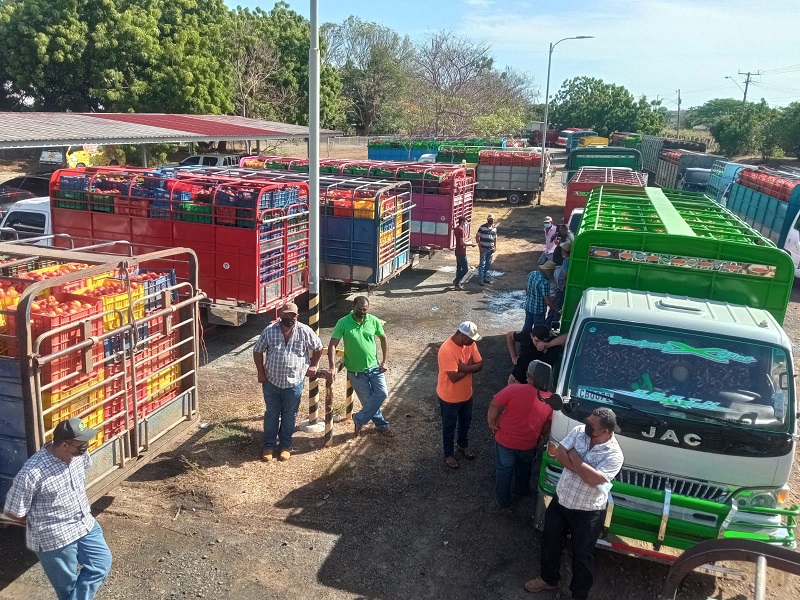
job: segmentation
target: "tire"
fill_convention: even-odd
[[[508,202],[513,205],[518,205],[522,203],[523,198],[523,194],[519,192],[510,192],[507,197]]]

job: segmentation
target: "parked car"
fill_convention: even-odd
[[[688,168],[683,174],[679,175],[678,188],[685,191],[705,192],[711,176],[711,169],[703,168]]]
[[[240,158],[238,155],[211,153],[212,154],[194,155],[190,156],[180,162],[179,166],[183,167],[188,166],[221,167],[238,167]]]
[[[77,146],[69,146],[66,151],[66,158],[63,149],[46,149],[42,151],[39,161],[40,165],[45,168],[78,167],[121,165],[126,163],[126,157],[124,151],[113,145],[102,146],[96,145],[81,145]]]
[[[20,200],[10,205],[0,223],[0,230],[15,230],[16,234],[11,231],[0,231],[0,240],[22,239],[52,234],[52,226],[49,196]],[[50,245],[49,241],[39,242],[39,245]]]
[[[0,184],[0,218],[5,210],[7,210],[10,205],[21,200],[47,196],[49,195],[49,176],[43,175],[27,175],[25,176],[15,177]]]
[[[421,155],[417,162],[426,163],[435,163],[436,161],[436,156],[438,156],[434,153],[427,153]]]

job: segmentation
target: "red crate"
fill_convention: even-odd
[[[114,204],[115,214],[120,215],[125,215],[135,217],[149,218],[150,204],[150,200],[145,198],[137,199],[130,199],[123,197],[114,197]]]
[[[121,376],[115,379],[111,379],[122,373],[122,363],[113,363],[105,366],[105,396],[107,400],[122,391],[126,382],[128,387],[123,394],[107,402],[104,407],[104,436],[107,441],[125,430],[125,415],[113,416],[124,411],[127,407],[129,423],[132,427],[133,419],[133,399],[131,381],[130,362],[125,360],[126,376],[125,382]],[[143,405],[147,390],[147,378],[137,372],[136,398],[138,403]]]

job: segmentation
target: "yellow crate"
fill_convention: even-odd
[[[353,202],[354,212],[354,218],[362,218],[371,219],[374,217],[375,209],[375,203],[372,201],[357,200]]]
[[[147,396],[150,397],[160,391],[164,391],[177,388],[177,381],[181,374],[180,364],[176,364],[163,370],[147,379]]]
[[[45,410],[66,400],[72,398],[68,403],[64,404],[44,417],[45,428],[50,429],[63,420],[77,416],[84,411],[95,406],[99,406],[99,415],[100,419],[95,425],[103,422],[103,408],[102,404],[105,398],[104,386],[98,386],[95,390],[88,391],[90,387],[102,382],[105,374],[101,371],[85,382],[63,390],[50,391],[42,392],[42,409]],[[94,427],[86,416],[88,426]]]
[[[105,280],[112,277],[115,277],[116,273],[113,271],[109,271],[111,272],[102,273],[98,275],[86,278],[86,289],[90,290],[94,290],[102,286]]]
[[[104,411],[102,407],[97,409],[84,416],[83,419],[87,426],[91,428],[97,428],[98,432],[90,441],[88,445],[88,450],[91,452],[98,448],[104,441],[104,431],[101,426],[104,419]],[[46,440],[51,441],[53,437],[52,433],[47,436]]]
[[[392,243],[394,239],[394,233],[391,229],[390,231],[384,232],[380,234],[380,244],[381,246]]]
[[[93,290],[85,288],[76,293],[103,298],[103,312],[118,310],[122,312],[123,319],[121,324],[119,314],[113,313],[104,315],[103,320],[105,333],[115,329],[128,322],[128,310],[130,306],[130,299],[134,301],[134,319],[138,320],[143,318],[145,314],[145,303],[138,301],[144,298],[144,286],[139,285],[137,289],[131,289],[130,298],[128,292],[117,294],[100,295],[92,292],[101,291],[101,285]]]

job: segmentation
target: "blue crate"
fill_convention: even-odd
[[[72,176],[62,175],[59,179],[59,186],[61,190],[78,191],[88,191],[89,178],[85,176]]]
[[[116,334],[104,340],[104,353],[105,357],[110,357],[120,352],[124,349],[126,351],[130,350],[132,343],[130,330],[127,330]],[[146,323],[141,325],[137,328],[139,333],[138,339],[139,343],[135,348],[141,349],[146,346],[149,333],[148,325]]]
[[[174,202],[191,202],[191,192],[187,191],[179,191],[172,194],[170,190],[164,189],[155,189],[153,195],[154,198],[164,200],[170,200]]]
[[[131,188],[130,193],[130,197],[145,198],[151,198],[153,191],[151,188],[144,187],[136,185]]]
[[[171,220],[170,201],[155,200],[151,202],[150,209],[150,218],[154,219],[167,220]]]
[[[163,303],[160,291],[173,287],[177,284],[176,271],[174,269],[154,280],[144,280],[145,293],[145,297],[157,294],[159,294],[145,300],[145,308],[147,313],[163,308]],[[140,269],[135,272],[141,274],[157,271],[152,269]],[[177,291],[173,290],[172,295],[172,301],[176,302],[178,299]]]

